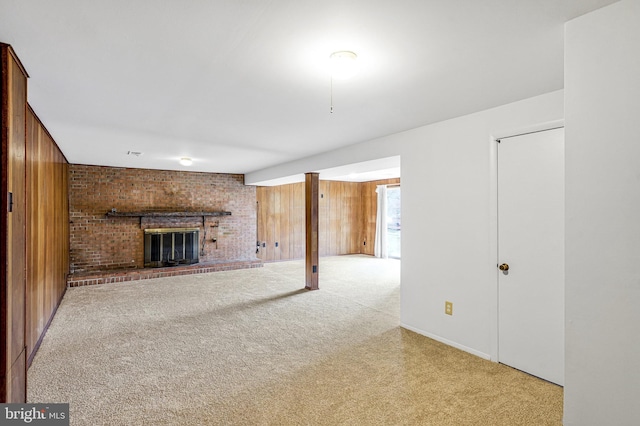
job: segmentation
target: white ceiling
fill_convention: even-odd
[[[30,74],[29,101],[71,163],[129,167],[235,173],[246,173],[379,137],[563,88],[563,22],[616,0],[402,0],[396,1],[348,0],[207,0],[0,0],[0,41],[12,44]],[[328,55],[341,49],[357,52],[361,70],[355,78],[333,83],[334,114],[330,114],[330,80],[327,70]],[[192,167],[179,166],[177,159],[187,156],[194,159]],[[130,151],[144,152],[141,156],[126,155]]]

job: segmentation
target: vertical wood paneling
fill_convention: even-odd
[[[290,242],[292,238],[290,234],[291,226],[291,185],[284,185],[280,187],[280,217],[278,234],[279,246],[279,259],[286,260],[291,258],[291,251]]]
[[[339,245],[338,236],[340,232],[340,196],[341,198],[340,188],[336,181],[328,181],[329,195],[328,194],[329,209],[329,222],[327,232],[328,230],[328,249],[325,255],[334,255],[339,253]]]
[[[350,222],[354,228],[350,234],[349,249],[349,253],[355,254],[356,253],[361,253],[361,247],[360,245],[362,229],[361,224],[361,217],[364,213],[362,209],[361,195],[362,189],[362,184],[352,183],[351,186],[350,197],[352,205],[351,207]]]
[[[258,248],[256,256],[261,260],[265,262],[265,250],[262,246],[265,241],[266,235],[265,236],[266,222],[266,209],[267,191],[269,187],[257,187],[256,190],[257,212],[257,236]]]
[[[10,101],[9,113],[12,117],[12,122],[10,126],[9,173],[8,181],[11,185],[10,190],[14,195],[13,213],[9,214],[9,230],[8,237],[11,242],[11,252],[8,256],[8,281],[12,282],[12,325],[11,352],[12,358],[16,364],[12,369],[12,374],[19,375],[24,375],[24,348],[25,342],[24,329],[25,325],[26,275],[26,199],[25,174],[26,92],[26,79],[16,61],[12,60],[10,64],[10,76],[12,89],[9,93]],[[26,385],[14,381],[13,392],[17,392],[16,397],[26,391]]]
[[[266,194],[265,207],[266,212],[265,233],[264,232],[265,237],[266,247],[264,247],[265,251],[265,261],[275,261],[275,256],[274,250],[275,242],[274,230],[275,214],[275,208],[274,203],[275,197],[274,195],[275,191],[274,187],[270,187]]]
[[[385,180],[361,183],[326,181],[319,181],[319,226],[318,235],[320,256],[351,254],[374,254],[375,225],[377,204],[376,185],[387,184],[399,184],[400,179]],[[304,258],[305,233],[304,228],[304,183],[298,183],[273,187],[258,187],[256,192],[259,204],[269,204],[262,207],[258,227],[258,232],[266,243],[267,249],[260,249],[271,254],[261,253],[260,258],[265,261],[300,259]],[[279,232],[269,232],[268,227],[275,227]],[[274,248],[277,240],[280,244],[278,249]]]
[[[264,193],[263,204],[264,228],[262,233],[263,237],[262,245],[263,255],[263,261],[273,261],[273,249],[272,251],[273,244],[273,205],[272,207],[273,199],[273,188],[269,187]]]
[[[281,202],[280,204],[282,188],[283,187],[279,186],[273,188],[273,193],[272,210],[273,220],[272,227],[273,225],[272,244],[273,244],[272,248],[273,256],[271,260],[277,261],[281,259],[280,238],[280,224],[283,218],[283,213],[281,209]]]
[[[360,209],[361,204],[360,199],[360,184],[356,183],[333,181],[322,181],[326,183],[324,184],[327,208],[321,212],[321,224],[326,224],[325,228],[326,242],[321,251],[322,255],[338,255],[359,253],[360,251],[358,244],[360,237],[361,214]]]
[[[66,277],[69,265],[68,168],[66,160],[54,141],[30,108],[27,114],[27,160],[26,165],[27,201],[27,292],[26,341],[28,358],[30,363],[66,289]]]
[[[351,189],[352,183],[348,182],[339,182],[341,190],[341,209],[340,213],[341,219],[341,225],[345,226],[341,231],[339,236],[340,244],[339,252],[348,254],[350,251],[350,236],[357,228],[357,224],[352,224],[350,220],[351,216],[351,212],[353,205],[351,198]]]
[[[330,198],[329,189],[330,181],[320,181],[319,184],[320,197],[319,202],[319,244],[320,256],[327,256],[329,252],[329,234],[330,224],[329,220],[330,204]]]
[[[35,212],[29,208],[27,212],[27,238],[29,242],[29,253],[27,267],[28,271],[27,278],[27,295],[26,340],[27,347],[35,347],[34,330],[38,330],[41,326],[38,316],[33,314],[40,311],[39,307],[44,306],[45,292],[44,268],[36,267],[45,263],[43,246],[44,222],[34,220]],[[27,201],[30,206],[41,204],[42,197],[41,192],[42,186],[33,183],[41,181],[41,168],[33,166],[34,161],[41,157],[41,133],[39,124],[32,114],[27,114],[27,184],[28,192]]]
[[[363,214],[361,218],[361,239],[362,243],[361,250],[362,254],[374,255],[375,231],[375,224],[377,208],[377,200],[375,190],[377,185],[373,182],[365,182],[362,186],[362,192],[361,196],[363,209]]]
[[[345,189],[346,189],[345,182],[340,182],[336,181],[334,184],[336,188],[336,197],[334,201],[337,205],[337,221],[331,231],[334,235],[334,238],[336,242],[336,250],[334,255],[346,253],[346,235],[351,232],[351,226],[347,219],[348,199]]]
[[[293,227],[289,230],[293,240],[293,252],[290,259],[300,259],[304,258],[305,252],[305,221],[304,184],[291,184],[292,196],[292,203],[293,207],[292,212],[292,218],[290,221]]]
[[[0,376],[2,380],[0,387],[0,402],[24,402],[26,398],[26,355],[25,348],[26,294],[26,201],[25,175],[26,91],[26,74],[10,47],[6,45],[0,45],[1,71],[1,108],[2,180],[1,234],[0,255],[2,257],[0,279],[0,342],[1,346],[0,361]],[[12,194],[13,201],[9,212],[8,192]]]
[[[0,402],[24,402],[26,398],[26,370],[65,291],[69,260],[68,180],[66,159],[26,102],[27,76],[17,58],[9,46],[0,43],[2,70],[1,99],[2,177],[1,216],[0,225],[3,237],[0,246],[2,271],[0,275],[0,335],[2,343],[0,361]],[[13,193],[13,205],[10,213],[7,194]]]

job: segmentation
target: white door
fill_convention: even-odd
[[[504,270],[498,270],[499,313],[498,361],[505,364],[552,382],[563,385],[564,381],[564,128],[545,131],[501,139],[498,148],[498,263]]]

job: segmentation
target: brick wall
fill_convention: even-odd
[[[69,169],[70,249],[71,273],[78,273],[129,268],[143,268],[144,258],[144,228],[195,227],[200,229],[201,249],[206,227],[207,238],[204,242],[204,254],[200,252],[200,262],[230,262],[255,260],[256,228],[256,198],[255,187],[243,185],[243,175],[116,168],[78,165],[71,165]],[[106,213],[114,208],[121,212],[130,211],[230,211],[232,216],[212,217],[205,218],[205,228],[201,218],[147,218],[107,217]],[[217,244],[211,240],[217,235]]]

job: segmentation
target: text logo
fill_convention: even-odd
[[[69,426],[69,404],[0,404],[0,425],[27,425],[50,426]]]

